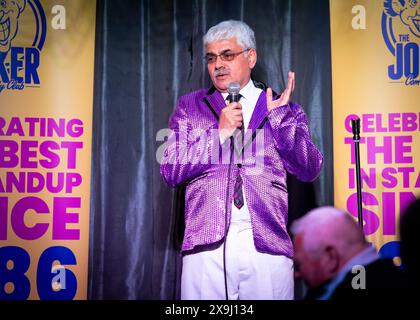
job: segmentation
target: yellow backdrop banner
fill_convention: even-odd
[[[419,74],[420,14],[420,1],[406,0],[330,0],[332,64],[334,155],[334,183],[335,205],[350,212],[354,217],[358,217],[353,134],[351,124],[351,119],[360,118],[361,128],[360,148],[364,231],[368,238],[384,256],[392,257],[397,265],[399,261],[398,225],[401,213],[407,205],[419,195],[420,187],[420,82]]]
[[[0,3],[0,299],[86,299],[87,292],[91,147],[96,0],[5,0]]]

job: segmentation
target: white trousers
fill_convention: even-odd
[[[257,252],[254,245],[252,231],[249,227],[233,223],[229,229],[226,244],[226,261],[228,292],[229,300],[292,300],[294,296],[293,261],[285,256],[280,256]],[[223,259],[223,243],[215,249],[183,256],[183,264],[181,282],[181,300],[222,300],[226,299],[225,290]]]

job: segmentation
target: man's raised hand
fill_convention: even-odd
[[[267,107],[268,111],[270,111],[275,108],[286,105],[289,103],[294,91],[295,85],[295,73],[293,72],[289,72],[288,75],[288,83],[287,87],[278,99],[274,100],[273,99],[273,95],[271,87],[267,89],[266,98],[267,96]]]

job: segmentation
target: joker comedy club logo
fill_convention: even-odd
[[[419,53],[420,33],[420,0],[384,0],[384,10],[382,16],[382,32],[384,40],[389,51],[394,57],[394,63],[388,66],[388,75],[392,82],[403,83],[408,86],[420,86],[419,71],[419,61],[420,57]]]
[[[35,88],[40,86],[40,81],[38,73],[38,68],[40,65],[40,53],[43,47],[46,36],[46,17],[39,0],[0,0],[0,94],[6,90],[23,90],[26,88]],[[15,42],[21,45],[14,45]],[[23,36],[19,37],[21,33]]]

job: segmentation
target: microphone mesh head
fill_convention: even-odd
[[[229,94],[234,95],[235,95],[239,94],[240,88],[240,84],[237,82],[233,82],[229,83],[227,90]]]

